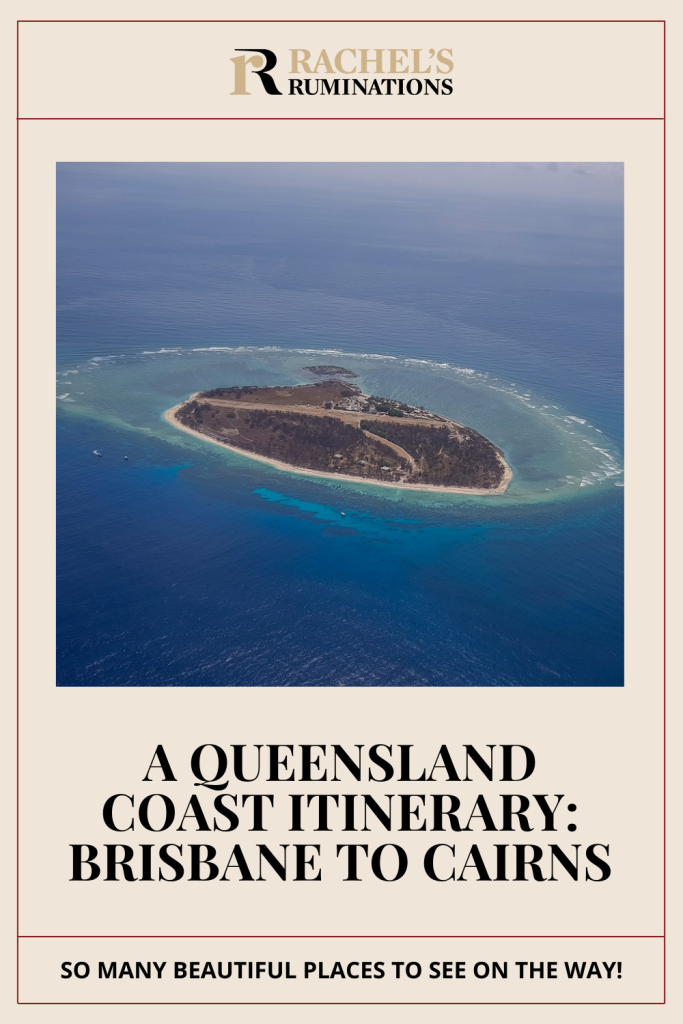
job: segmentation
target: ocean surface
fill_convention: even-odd
[[[60,164],[57,176],[57,443],[58,491],[57,685],[65,686],[623,686],[623,202],[619,166],[394,164],[237,164]],[[178,431],[163,419],[164,411],[196,391],[222,385],[308,383],[306,364],[337,363],[357,372],[362,390],[425,406],[474,427],[502,447],[515,475],[506,495],[478,497],[406,491],[282,472]]]

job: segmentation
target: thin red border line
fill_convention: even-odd
[[[276,1006],[390,1006],[406,1005],[411,1006],[451,1006],[466,1005],[549,1006],[564,1005],[573,1006],[582,1005],[601,1006],[616,1005],[620,1006],[631,1005],[664,1005],[662,1001],[654,1002],[473,1002],[443,1002],[389,1002],[385,1001],[371,1002],[323,1002],[319,1001],[303,1002],[219,1002],[215,1001],[205,1002],[76,1002],[22,1002],[18,1001],[18,1005],[67,1005],[76,1006],[99,1005],[112,1005],[116,1006],[129,1005],[147,1006],[158,1005],[181,1005],[204,1006],[214,1005],[227,1006],[253,1006],[257,1005]]]
[[[17,939],[194,939],[355,939],[478,939],[498,939],[502,940],[537,939],[652,939],[663,940],[665,935],[472,935],[354,935],[350,934],[342,935],[223,935],[71,935],[18,935]]]
[[[16,136],[16,436],[16,531],[15,535],[16,539],[16,867],[16,998],[19,1003],[19,806],[19,630],[19,470],[19,236],[19,98],[19,25],[17,21],[16,36],[16,87],[17,97],[16,101],[17,113]]]
[[[631,24],[663,25],[664,116],[660,118],[507,118],[429,119],[430,120],[578,120],[630,121],[633,120],[661,121],[664,129],[664,936],[616,936],[616,938],[660,938],[664,940],[664,998],[662,1002],[456,1002],[452,1004],[386,1002],[386,1004],[354,1004],[354,1002],[332,1002],[329,1004],[204,1004],[204,1002],[160,1002],[160,1004],[71,1004],[71,1002],[21,1002],[18,997],[19,969],[19,676],[18,676],[18,592],[19,592],[18,531],[19,496],[18,429],[19,429],[19,120],[200,120],[179,118],[19,118],[19,24],[100,24],[97,19],[16,19],[16,1002],[20,1006],[664,1006],[667,1000],[667,634],[666,634],[667,591],[667,420],[666,420],[666,361],[667,361],[667,18],[588,19],[500,19],[485,23],[484,20],[406,20],[395,24],[564,24],[591,25],[625,25]],[[272,24],[393,24],[392,19],[314,22],[314,19],[272,23]],[[201,119],[201,120],[428,120],[408,118]],[[188,19],[169,24],[271,24],[271,19],[252,22],[201,22]],[[103,24],[166,24],[163,20],[112,20]],[[496,936],[496,938],[529,938],[529,936]],[[31,938],[52,938],[56,936],[31,936]],[[545,936],[545,938],[562,938],[562,936]]]
[[[664,935],[664,1001],[667,1002],[667,23],[664,22],[664,39],[663,68],[664,90],[663,117],[664,168],[663,209],[664,259],[661,275],[663,279],[664,330],[663,375],[663,399],[661,403],[664,431],[663,447],[664,469],[664,491],[663,546],[662,553],[664,565],[663,581],[664,585],[663,621],[661,635],[664,651],[663,709],[664,713],[663,734],[661,738],[661,761],[663,765],[664,783],[663,787],[664,833],[664,848],[663,885],[664,907],[663,921]]]
[[[193,23],[198,24],[310,24],[470,24],[527,24],[532,23],[555,24],[621,24],[638,23],[665,24],[665,19],[19,19],[17,24],[30,24],[53,23],[70,24],[75,23],[108,24],[116,23],[131,24]]]
[[[150,115],[138,117],[119,116],[103,117],[17,117],[17,121],[326,121],[330,120],[341,121],[479,121],[663,121],[665,117],[612,117],[608,115],[600,117],[564,117],[560,118],[542,117],[433,117],[427,118],[413,117],[298,117],[175,117]]]

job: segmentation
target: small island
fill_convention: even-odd
[[[325,364],[320,364],[303,367],[304,370],[321,377],[326,377],[339,376],[350,379],[357,378],[358,374],[346,368],[338,366]]]
[[[475,494],[502,494],[513,476],[501,450],[475,430],[427,410],[395,400],[363,394],[357,386],[344,381],[326,380],[304,385],[269,387],[221,387],[196,394],[165,413],[167,420],[180,429],[272,465],[283,470],[405,488]]]

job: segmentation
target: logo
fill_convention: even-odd
[[[347,47],[335,52],[322,49],[316,58],[305,48],[290,49],[291,66],[282,85],[288,96],[312,97],[387,96],[406,97],[453,96],[453,79],[445,76],[454,71],[453,48],[379,48],[373,49]],[[277,66],[278,58],[272,50],[263,48],[236,48],[237,56],[230,58],[234,66],[234,89],[231,96],[252,96],[246,85],[255,86],[255,80],[246,74],[255,75],[266,93],[271,96],[283,96],[270,72]]]
[[[267,94],[272,95],[282,95],[269,72],[273,70],[277,63],[277,58],[274,52],[268,49],[244,49],[237,52],[255,54],[250,57],[241,56],[230,58],[235,67],[235,88],[231,95],[251,95],[246,86],[246,74],[247,66],[251,65],[250,71],[258,77]]]

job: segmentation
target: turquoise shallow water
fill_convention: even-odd
[[[327,165],[122,165],[61,165],[58,174],[58,350],[57,354],[58,564],[57,683],[61,686],[616,686],[623,685],[623,306],[621,201],[582,194],[589,173],[572,178],[572,195],[562,193],[562,173],[548,172],[546,195],[479,194],[455,166],[418,165],[410,174],[390,165],[347,166],[333,181]],[[164,421],[163,412],[195,391],[224,384],[304,383],[306,363],[330,361],[353,369],[363,390],[423,405],[476,428],[502,448],[516,475],[506,495],[478,497],[404,491],[286,473],[189,436]]]
[[[505,504],[572,497],[583,489],[623,486],[623,469],[618,447],[599,428],[520,385],[470,368],[429,360],[368,353],[350,353],[335,349],[286,349],[254,346],[177,348],[144,351],[138,355],[129,354],[98,356],[59,372],[57,380],[58,401],[67,407],[66,412],[162,439],[171,444],[207,455],[207,444],[174,429],[163,418],[163,412],[196,391],[232,384],[303,384],[315,379],[304,368],[312,360],[337,359],[358,375],[355,383],[366,393],[379,394],[429,408],[479,430],[503,449],[515,475],[505,496],[479,498]],[[444,507],[476,501],[474,495],[462,498],[434,493],[380,489],[385,500]],[[338,490],[378,492],[375,486],[331,481],[328,486]],[[229,451],[215,453],[231,465],[247,466],[252,461]],[[281,472],[251,465],[254,472],[269,479]]]

